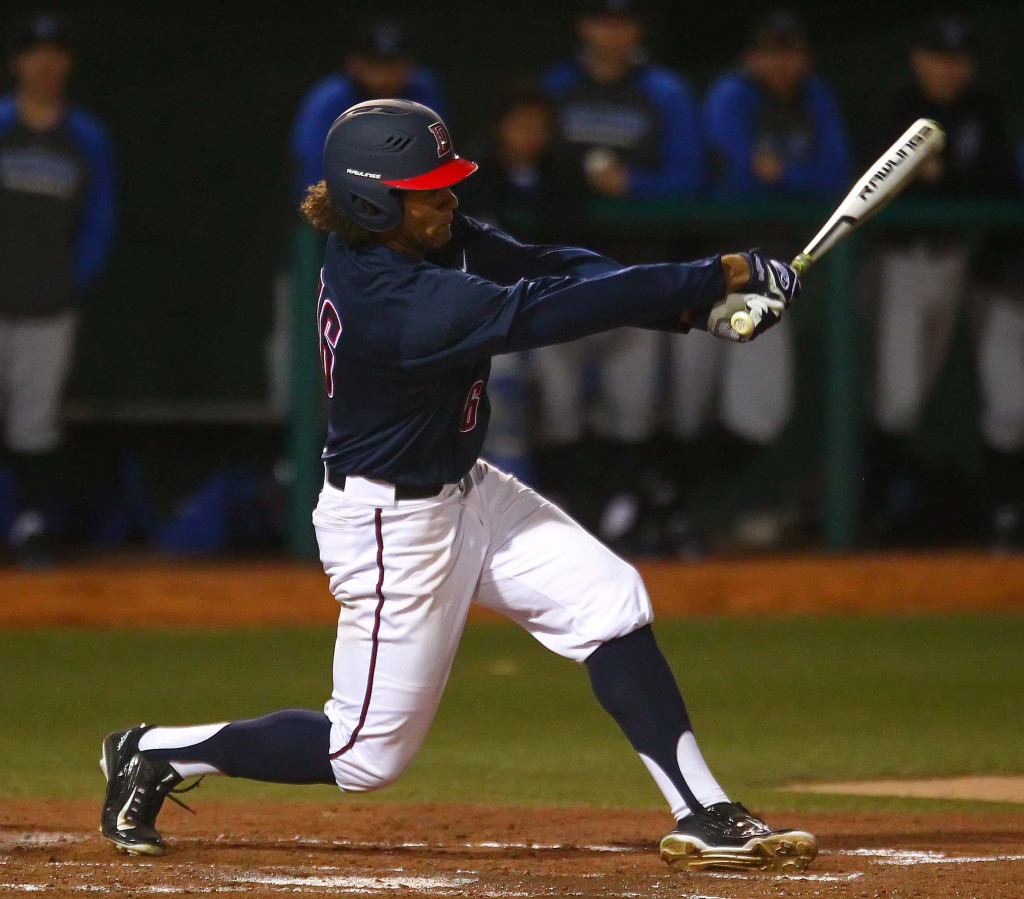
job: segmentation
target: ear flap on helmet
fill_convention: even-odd
[[[342,211],[357,223],[372,232],[382,232],[390,230],[401,224],[404,212],[402,203],[395,191],[390,191],[374,198],[373,200],[349,190],[346,194],[348,201]]]

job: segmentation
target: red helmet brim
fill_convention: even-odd
[[[381,182],[395,188],[410,190],[433,190],[451,186],[463,180],[478,169],[477,164],[456,155],[452,158],[437,168],[425,174],[408,179]]]

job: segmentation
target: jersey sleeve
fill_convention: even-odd
[[[787,161],[781,186],[789,190],[804,192],[820,192],[842,189],[851,178],[852,154],[844,120],[838,102],[829,87],[819,78],[813,78],[807,84],[807,99],[814,119],[816,131],[816,150],[811,158],[803,162]]]
[[[460,248],[465,250],[465,270],[500,284],[510,284],[519,280],[559,275],[590,277],[622,268],[617,262],[589,250],[578,247],[522,243],[496,226],[457,213],[453,228],[453,252],[459,254]],[[449,258],[448,264],[459,264],[459,258]]]
[[[577,67],[572,62],[561,62],[550,69],[541,77],[541,85],[545,91],[553,97],[558,97],[565,93],[578,78],[579,74]]]
[[[414,69],[409,81],[409,94],[410,98],[429,107],[439,114],[441,118],[447,121],[449,117],[449,105],[439,78],[432,70],[419,66]]]
[[[665,263],[612,270],[590,278],[548,276],[503,286],[466,272],[422,264],[389,298],[390,309],[376,308],[373,346],[366,348],[406,369],[454,367],[500,354],[564,342],[622,326],[641,326],[663,322],[689,308],[706,308],[725,295],[725,282],[719,256],[691,263]]]
[[[296,202],[300,202],[308,186],[318,183],[323,177],[323,147],[329,130],[337,116],[355,102],[354,94],[346,79],[336,76],[323,80],[312,89],[300,105],[293,124],[289,142],[294,168],[294,180],[293,189]]]
[[[752,142],[752,95],[741,78],[727,73],[711,85],[704,102],[701,126],[708,152],[714,156],[714,168],[716,172],[716,187],[725,194],[741,194],[750,192],[755,184],[751,168]]]
[[[88,292],[105,266],[114,242],[117,222],[116,204],[117,182],[117,167],[112,144],[103,127],[96,121],[82,113],[73,113],[69,123],[75,139],[88,161],[88,175],[78,221],[73,257],[73,275],[76,292],[80,295]]]
[[[662,140],[660,149],[661,166],[651,169],[635,167],[629,170],[629,194],[636,198],[655,198],[668,194],[693,193],[698,190],[702,179],[701,147],[697,106],[687,85],[680,79],[661,69],[651,69],[646,79],[647,89],[658,110],[662,132]]]

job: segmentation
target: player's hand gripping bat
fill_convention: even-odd
[[[919,119],[864,173],[815,237],[792,262],[792,266],[800,277],[833,246],[894,199],[910,182],[923,161],[944,146],[945,134],[935,120]],[[731,327],[742,339],[752,335],[767,308],[743,309],[732,314]]]

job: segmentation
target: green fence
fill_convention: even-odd
[[[856,547],[860,525],[860,472],[861,427],[858,371],[858,317],[854,313],[854,280],[858,265],[858,236],[839,244],[807,277],[818,284],[824,357],[823,458],[820,463],[824,474],[823,542],[827,550],[842,551]],[[290,457],[294,473],[288,545],[295,556],[315,557],[317,548],[309,518],[323,474],[318,462],[323,426],[323,405],[318,385],[318,349],[313,328],[313,307],[317,291],[322,240],[310,228],[300,228],[295,237],[296,323],[293,333],[292,390],[290,414]],[[772,226],[784,225],[812,237],[833,210],[828,204],[789,199],[758,202],[731,200],[666,200],[643,203],[612,201],[595,202],[590,215],[591,222],[612,232],[651,228],[661,234],[702,237],[734,229],[769,232]],[[1009,200],[948,202],[918,198],[903,198],[878,215],[869,226],[872,233],[879,229],[911,230],[923,227],[950,227],[974,236],[992,227],[1024,227],[1024,203]]]

